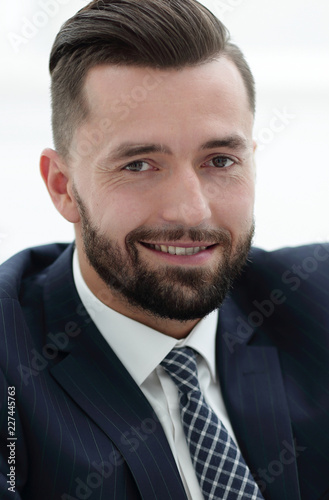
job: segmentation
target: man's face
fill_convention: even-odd
[[[85,93],[90,111],[89,119],[76,131],[71,147],[72,191],[79,207],[80,221],[76,226],[77,244],[82,272],[90,288],[96,295],[101,282],[106,284],[109,294],[106,301],[110,306],[112,297],[121,313],[133,307],[151,316],[186,321],[202,317],[220,305],[233,279],[245,261],[251,242],[253,229],[254,179],[252,130],[253,119],[242,78],[232,62],[221,59],[195,67],[166,71],[134,67],[99,66],[88,73],[85,85]]]

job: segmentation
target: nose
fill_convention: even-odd
[[[179,224],[191,227],[195,227],[207,221],[211,216],[211,210],[207,196],[203,185],[202,178],[192,166],[186,167],[182,167],[171,173],[161,197],[162,203],[162,210],[161,217],[165,222]]]

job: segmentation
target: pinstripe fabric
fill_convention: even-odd
[[[79,301],[72,280],[71,265],[72,247],[53,245],[22,252],[0,267],[0,500],[75,500],[83,498],[102,500],[182,500],[186,497],[179,474],[161,426],[148,402],[99,333]],[[235,435],[249,468],[257,478],[265,500],[323,500],[329,496],[329,407],[328,282],[329,245],[320,248],[315,245],[273,252],[253,251],[250,264],[221,309],[217,343],[217,362],[222,391]],[[16,496],[7,491],[7,386],[16,386]],[[271,295],[275,289],[285,299],[272,310],[266,301],[279,297],[278,293]],[[259,311],[259,303],[265,308],[259,317],[252,313]]]
[[[7,454],[6,443],[1,441],[0,499],[57,500],[97,499],[101,500],[178,499],[187,498],[168,444],[159,421],[144,396],[109,347],[81,306],[74,289],[70,264],[73,249],[69,248],[50,268],[35,275],[30,272],[39,260],[37,252],[25,253],[6,265],[5,271],[9,278],[0,280],[3,298],[0,302],[1,347],[1,352],[1,436],[6,436],[6,413],[4,403],[8,384],[16,387],[17,465],[17,489],[21,494],[15,496],[7,491],[6,476],[8,468],[5,458]],[[25,268],[25,278],[19,291],[20,305],[12,276],[18,274],[21,261]],[[52,255],[47,265],[63,251],[62,247],[52,247]],[[39,249],[46,262],[46,249]],[[50,349],[56,343],[58,348]]]
[[[314,500],[329,498],[329,390],[329,293],[328,289],[329,271],[329,244],[307,246],[296,249],[284,249],[269,253],[254,249],[251,255],[252,264],[247,269],[220,310],[217,356],[223,395],[240,448],[252,472],[258,478],[264,498],[288,500]],[[271,297],[280,298],[281,303],[269,305]],[[254,314],[261,311],[260,304],[264,305],[263,314]],[[257,455],[252,451],[257,442]],[[321,256],[322,261],[316,259],[316,255]]]

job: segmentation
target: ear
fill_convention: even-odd
[[[258,146],[256,141],[254,139],[253,142],[253,162],[255,177],[256,175],[256,169],[257,171],[256,162],[256,157],[255,159],[256,151]]]
[[[57,152],[49,148],[47,148],[42,152],[40,160],[40,169],[41,175],[45,183],[51,198],[54,204],[57,209],[65,219],[72,223],[78,223],[80,218],[76,202],[73,196],[72,189],[72,182],[71,173],[65,161],[61,158]]]

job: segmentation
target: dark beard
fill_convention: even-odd
[[[126,238],[126,252],[99,231],[92,223],[84,205],[76,190],[74,190],[81,218],[84,249],[89,262],[106,285],[124,299],[126,304],[159,318],[183,321],[193,320],[201,318],[220,306],[232,285],[233,281],[240,273],[247,260],[254,232],[254,224],[246,236],[241,238],[233,255],[231,237],[229,232],[223,229],[215,230],[202,230],[195,228],[185,229],[179,226],[172,229],[156,229],[141,227],[130,232]],[[140,258],[137,245],[142,241],[179,241],[183,236],[187,236],[192,241],[210,241],[221,245],[223,251],[221,260],[215,271],[198,268],[187,268],[175,266],[167,266],[157,269],[150,269]]]

